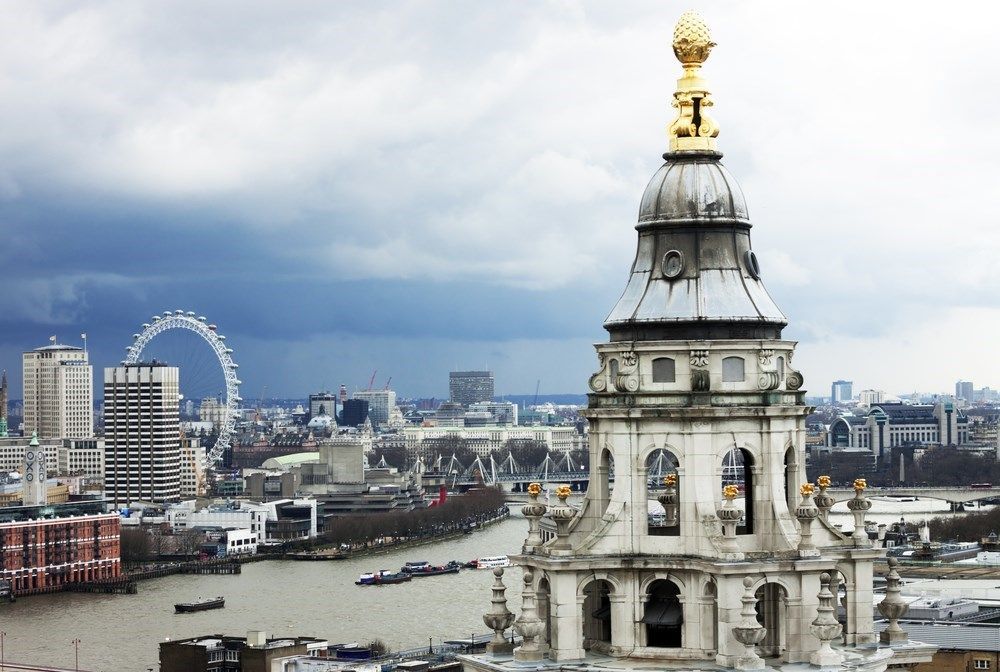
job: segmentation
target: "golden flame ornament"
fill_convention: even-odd
[[[706,82],[700,76],[701,65],[708,57],[714,45],[708,26],[696,12],[686,11],[680,18],[675,27],[672,44],[674,54],[683,67],[683,73],[677,84],[672,105],[678,109],[678,115],[668,128],[671,152],[696,151],[717,151],[716,137],[719,133],[719,124],[709,115],[708,110],[713,104]]]
[[[677,482],[677,475],[674,473],[668,473],[664,478],[664,484],[669,487],[675,486]]]
[[[541,493],[542,489],[539,483],[530,483],[526,491],[532,496],[536,496]]]
[[[860,492],[864,490],[868,487],[866,479],[862,478],[856,478],[853,483],[853,487],[856,491]]]
[[[810,496],[814,494],[815,490],[815,486],[811,483],[803,483],[799,489],[800,495],[805,496]]]
[[[728,500],[732,500],[736,498],[739,494],[739,488],[735,485],[730,484],[723,487],[723,490],[722,490],[724,498]]]
[[[826,475],[822,475],[817,478],[817,485],[821,488],[828,488],[832,485],[832,480],[830,476]]]

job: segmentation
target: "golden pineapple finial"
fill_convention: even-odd
[[[715,151],[719,127],[707,112],[713,104],[706,83],[700,76],[701,65],[708,57],[714,45],[708,26],[696,12],[688,11],[682,14],[675,27],[672,45],[675,55],[683,67],[683,75],[678,81],[672,105],[678,109],[678,115],[668,128],[670,151]]]

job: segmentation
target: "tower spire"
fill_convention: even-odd
[[[701,64],[705,62],[716,43],[712,42],[709,28],[700,15],[693,11],[686,11],[680,18],[675,27],[672,44],[674,53],[683,68],[683,73],[677,84],[672,105],[678,109],[678,115],[668,128],[671,152],[692,151],[717,151],[716,138],[719,133],[719,125],[709,114],[709,109],[713,104],[705,81],[700,75]]]

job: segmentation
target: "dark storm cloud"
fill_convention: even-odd
[[[553,391],[580,391],[593,364],[583,344],[602,338],[600,323],[623,285],[635,242],[633,224],[641,189],[658,164],[676,67],[668,42],[678,10],[658,2],[594,3],[305,2],[138,3],[113,1],[79,4],[30,2],[7,4],[0,30],[0,256],[5,288],[0,317],[0,353],[7,368],[19,368],[17,352],[44,343],[49,334],[90,333],[98,365],[116,362],[133,331],[152,314],[177,307],[206,314],[244,348],[241,374],[248,384],[300,395],[326,381],[366,379],[370,368],[400,371],[394,382],[405,393],[442,393],[447,368],[495,361],[511,392],[530,390],[541,377]],[[1000,364],[983,364],[975,343],[955,336],[1000,327],[993,259],[1000,237],[990,215],[1000,209],[994,182],[1000,135],[991,116],[998,65],[988,19],[942,34],[937,11],[892,4],[864,10],[791,3],[698,4],[720,43],[707,66],[728,165],[746,190],[766,281],[802,343],[798,362],[809,382],[854,376],[862,386],[942,385],[972,369],[1000,377]]]

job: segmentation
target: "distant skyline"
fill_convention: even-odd
[[[248,400],[267,385],[269,396],[301,397],[320,389],[365,387],[374,368],[405,396],[447,397],[449,370],[492,368],[501,394],[556,393],[582,393],[597,364],[591,344],[608,339],[600,325],[622,290],[634,252],[636,211],[644,186],[661,162],[677,65],[669,47],[674,22],[688,4],[557,2],[522,4],[430,2],[140,4],[112,0],[82,4],[9,2],[0,29],[0,367],[8,370],[13,397],[21,396],[21,351],[87,333],[94,367],[117,365],[134,332],[154,313],[180,308],[207,315],[230,339]],[[1000,360],[991,356],[1000,326],[1000,296],[993,290],[1000,196],[994,185],[1000,154],[1000,122],[993,114],[1000,63],[992,33],[997,8],[962,2],[949,12],[977,19],[945,32],[938,7],[901,3],[855,6],[786,2],[710,3],[690,2],[709,21],[717,47],[703,70],[713,90],[724,161],[746,192],[763,280],[790,322],[785,337],[800,341],[795,361],[809,396],[827,396],[832,379],[853,379],[857,389],[953,391],[955,380],[1000,381]]]

